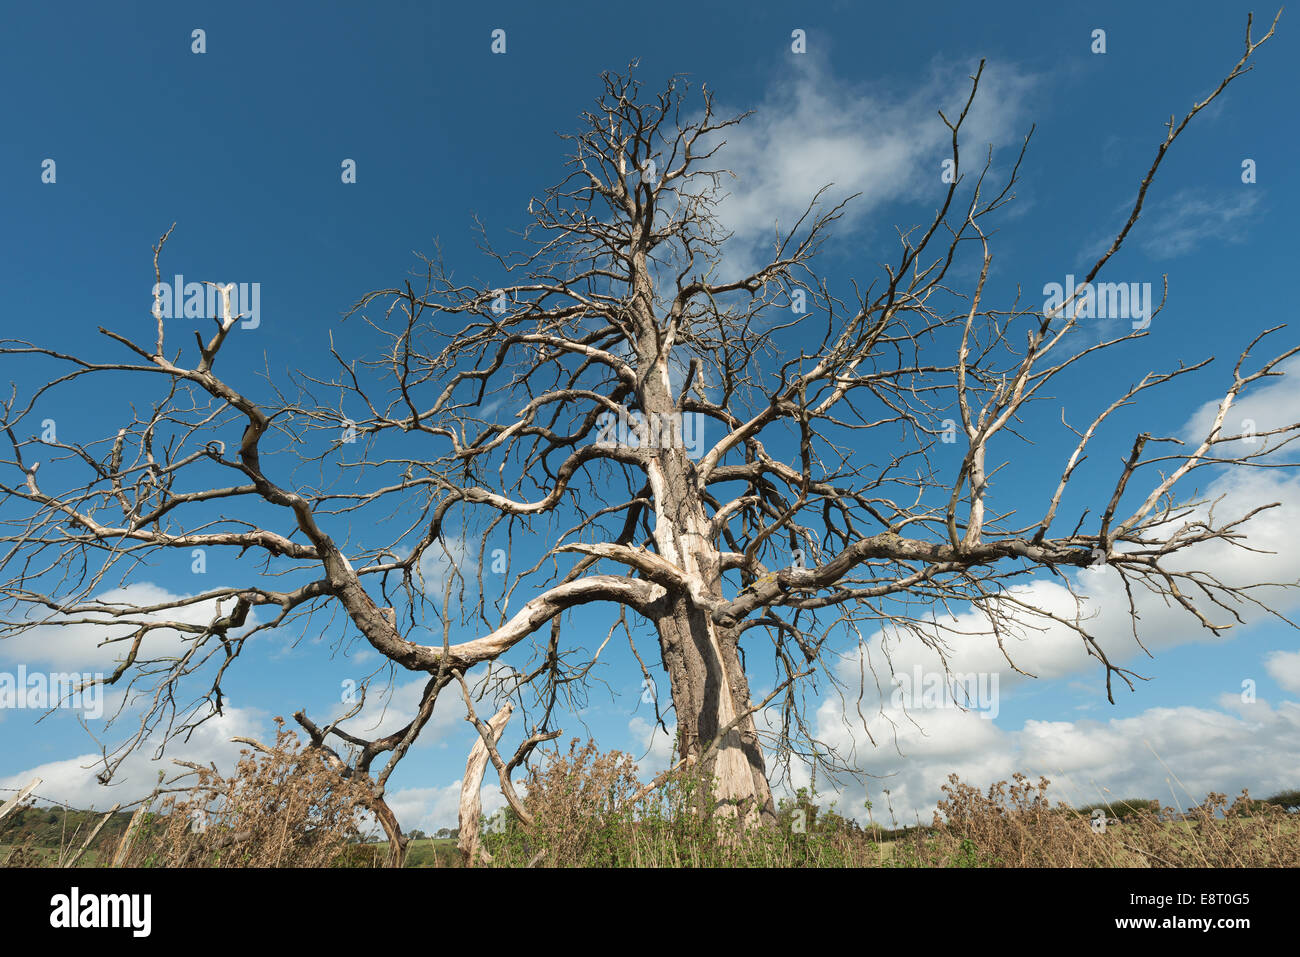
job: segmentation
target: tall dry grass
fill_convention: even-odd
[[[510,813],[487,821],[483,841],[496,866],[543,867],[1300,867],[1300,795],[1291,791],[1260,802],[1244,791],[1230,804],[1224,794],[1214,793],[1182,813],[1153,799],[1115,801],[1079,807],[1049,800],[1047,778],[1034,782],[1020,773],[980,791],[951,774],[931,823],[908,828],[858,824],[805,788],[779,802],[775,825],[745,829],[715,806],[708,783],[695,772],[674,774],[656,788],[642,785],[632,756],[572,740],[567,751],[546,752],[529,772],[525,804],[535,823],[527,828]],[[279,724],[275,746],[246,752],[228,779],[209,768],[194,767],[195,781],[148,809],[118,856],[128,865],[170,867],[271,867],[378,866],[387,855],[361,841],[368,791],[355,780],[340,775],[314,750],[300,748],[296,736]],[[63,851],[20,846],[7,864],[37,866],[69,858]],[[416,858],[441,866],[456,860],[449,846]],[[1107,819],[1103,830],[1094,825],[1098,810]],[[101,866],[115,855],[100,854]]]
[[[931,824],[905,829],[858,825],[832,808],[821,809],[806,788],[779,803],[776,825],[736,832],[734,819],[721,818],[698,777],[678,776],[650,795],[642,792],[631,757],[616,751],[601,755],[590,742],[580,749],[575,738],[567,754],[552,753],[530,778],[526,804],[536,823],[529,829],[512,819],[498,832],[484,836],[498,866],[621,867],[1117,867],[1300,867],[1300,814],[1287,812],[1283,802],[1256,802],[1245,790],[1230,806],[1224,794],[1213,793],[1183,813],[1150,799],[1099,804],[1107,821],[1103,831],[1093,824],[1094,805],[1080,808],[1049,800],[1047,778],[1034,783],[1019,773],[982,791],[951,775]]]
[[[278,719],[276,744],[264,750],[244,750],[233,775],[224,778],[213,768],[195,768],[196,779],[188,790],[166,796],[155,812],[148,813],[131,846],[125,863],[134,866],[179,867],[319,867],[334,865],[361,836],[361,817],[367,808],[368,790],[358,781],[340,776],[316,749],[301,749],[297,736]]]

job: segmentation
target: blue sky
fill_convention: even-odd
[[[966,156],[994,147],[994,169],[1005,172],[1021,137],[1036,124],[1014,205],[999,219],[991,292],[1037,302],[1045,284],[1083,273],[1121,225],[1169,118],[1206,95],[1239,57],[1248,4],[1094,4],[1067,10],[1039,4],[766,4],[544,5],[314,4],[307,9],[228,3],[28,6],[8,12],[0,52],[7,121],[0,139],[0,280],[5,336],[106,359],[113,349],[95,327],[149,336],[153,245],[174,221],[161,272],[260,283],[260,322],[221,354],[224,372],[252,389],[262,368],[329,374],[328,335],[344,355],[375,349],[365,323],[340,317],[364,292],[399,284],[436,239],[458,278],[492,284],[498,278],[475,246],[474,215],[498,238],[523,226],[526,202],[558,178],[566,150],[554,133],[573,130],[599,91],[598,75],[634,60],[649,91],[677,72],[715,90],[721,112],[758,111],[731,137],[721,159],[739,174],[723,219],[736,235],[728,255],[743,264],[776,218],[784,223],[827,181],[836,196],[860,191],[816,267],[838,289],[882,275],[878,264],[895,258],[895,227],[925,221],[941,194],[938,109],[952,110],[979,58],[989,61]],[[1186,803],[1212,789],[1268,792],[1297,786],[1300,659],[1291,627],[1257,620],[1213,640],[1190,619],[1152,609],[1141,632],[1155,659],[1113,637],[1123,662],[1154,679],[1106,703],[1101,673],[1061,636],[1026,654],[1043,678],[1019,682],[1006,673],[996,720],[941,709],[877,750],[845,726],[833,695],[813,704],[823,734],[887,782],[898,806],[926,813],[950,769],[983,786],[1018,769],[1059,780],[1063,797],[1094,801],[1098,786]],[[1287,293],[1300,191],[1290,174],[1300,142],[1290,96],[1300,85],[1295,29],[1285,16],[1251,74],[1236,82],[1176,143],[1111,280],[1156,283],[1167,273],[1171,299],[1148,336],[1062,378],[1032,437],[997,483],[1002,505],[1040,511],[1074,443],[1059,425],[1062,403],[1078,428],[1143,374],[1216,355],[1216,362],[1113,417],[1068,503],[1098,507],[1137,431],[1185,436],[1228,384],[1233,359],[1257,331],[1296,318]],[[231,734],[270,737],[270,717],[302,708],[322,720],[339,707],[339,686],[378,665],[354,643],[335,656],[338,626],[320,639],[269,638],[247,653],[227,683],[231,711],[172,754],[228,762]],[[110,795],[82,768],[99,749],[71,714],[0,710],[0,788],[42,775],[47,796],[100,807],[153,784],[146,760],[127,765],[126,782]],[[405,826],[451,826],[455,791],[473,734],[451,700],[389,785]],[[601,747],[630,749],[652,771],[665,760],[664,740],[651,741],[638,670],[624,647],[612,648],[584,710],[563,722],[565,737],[595,735]],[[1289,533],[1300,505],[1289,471],[1204,477],[1230,504],[1285,503],[1249,531],[1279,553],[1251,564],[1228,554],[1206,557],[1217,570],[1284,581],[1300,578],[1300,554]],[[77,442],[113,434],[130,405],[156,397],[121,377],[108,388],[65,390],[40,410]],[[103,656],[32,636],[0,646],[0,668],[93,667]],[[1300,391],[1288,379],[1268,385],[1240,414],[1266,427],[1300,420]],[[134,583],[182,595],[197,587],[185,562],[142,569]],[[3,375],[23,393],[48,380],[50,364],[2,356]],[[245,582],[250,571],[232,555],[210,555],[204,585]],[[410,710],[419,681],[399,673],[391,711]],[[578,620],[598,645],[609,619],[594,612]],[[1088,580],[1104,611],[1115,604],[1106,582]],[[1256,359],[1297,341],[1288,327]],[[506,54],[491,53],[491,31],[506,30]],[[793,29],[806,30],[807,53],[791,52]],[[191,53],[193,29],[206,30],[206,53]],[[356,160],[356,183],[340,182],[343,160]],[[997,668],[979,647],[959,660]],[[1242,160],[1256,161],[1257,183],[1242,183]],[[1089,51],[1096,28],[1106,30],[1106,53]],[[840,800],[858,807],[863,787],[850,785]],[[41,182],[44,160],[55,160],[56,182]],[[1256,701],[1240,701],[1245,680],[1256,682]],[[1274,12],[1256,9],[1258,34]]]

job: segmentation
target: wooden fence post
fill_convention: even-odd
[[[16,796],[5,803],[0,809],[0,820],[1,820],[20,805],[42,782],[41,778],[35,777],[27,786],[20,790]]]
[[[104,816],[92,831],[85,841],[80,849],[67,863],[62,866],[72,868],[80,860],[96,837],[106,824],[120,808],[120,804],[115,804]]]
[[[115,868],[123,866],[128,855],[142,817],[152,800],[146,800],[132,815],[122,839],[113,858],[110,866]]]

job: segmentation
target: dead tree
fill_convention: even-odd
[[[421,282],[369,293],[353,307],[379,343],[368,358],[339,355],[334,378],[298,376],[296,400],[271,387],[258,396],[219,374],[216,362],[238,319],[226,313],[193,351],[177,347],[161,318],[152,342],[101,329],[123,358],[86,359],[22,341],[2,344],[9,361],[55,360],[67,368],[29,398],[4,403],[13,456],[5,464],[6,636],[46,624],[115,624],[126,661],[108,681],[152,679],[154,699],[126,750],[164,720],[173,735],[221,711],[221,677],[253,636],[332,607],[386,660],[428,677],[417,713],[400,730],[372,740],[296,715],[318,748],[346,745],[378,797],[450,683],[519,704],[531,731],[508,762],[497,753],[486,723],[473,719],[508,794],[511,774],[583,694],[598,656],[565,633],[575,607],[609,609],[610,631],[631,641],[647,680],[654,661],[635,640],[651,633],[668,676],[682,762],[713,774],[716,797],[749,820],[772,818],[769,762],[801,755],[835,765],[804,722],[802,688],[842,637],[866,623],[906,629],[931,643],[934,622],[899,611],[898,600],[978,608],[999,636],[1026,617],[1055,615],[1008,598],[1009,580],[1107,562],[1126,583],[1168,597],[1211,630],[1254,596],[1169,560],[1208,541],[1238,541],[1242,524],[1271,505],[1220,521],[1184,520],[1195,508],[1174,486],[1209,465],[1283,467],[1275,454],[1300,425],[1273,430],[1248,454],[1223,456],[1229,405],[1298,348],[1247,371],[1245,348],[1211,429],[1194,449],[1140,434],[1107,499],[1064,532],[1056,514],[1079,459],[1112,412],[1206,362],[1148,375],[1094,417],[1035,521],[1012,525],[988,496],[993,447],[1060,373],[1152,330],[1083,346],[1078,297],[1050,309],[986,304],[991,222],[1012,197],[1029,136],[1005,182],[990,185],[991,158],[967,170],[959,137],[980,85],[981,63],[959,115],[938,115],[951,133],[952,177],[929,224],[903,233],[896,261],[865,291],[844,302],[811,267],[844,207],[815,196],[754,272],[729,275],[717,208],[725,183],[723,136],[746,117],[716,118],[711,93],[676,78],[650,97],[630,75],[604,74],[601,95],[572,136],[567,178],[532,200],[519,253],[483,245],[501,282],[461,285],[438,257],[422,257]],[[159,386],[152,408],[97,445],[17,438],[52,389],[124,375]],[[150,557],[201,548],[238,549],[248,582],[146,606],[122,606],[100,596]],[[1166,153],[1194,117],[1246,71],[1258,46],[1248,24],[1243,55],[1210,95],[1169,125],[1122,229],[1083,280],[1094,283],[1130,234]],[[177,685],[210,661],[216,677],[178,722]],[[778,672],[764,701],[753,701],[746,659],[769,653]],[[1068,621],[1111,679],[1131,682],[1078,617]],[[151,654],[151,638],[171,630],[185,636],[180,656]],[[952,288],[958,265],[974,263],[980,278],[961,294]],[[509,557],[498,594],[484,579],[485,565]],[[37,476],[38,456],[59,459],[57,485]],[[959,455],[938,456],[947,418]],[[396,855],[402,845],[396,820],[380,812]],[[107,776],[126,751],[104,755]]]

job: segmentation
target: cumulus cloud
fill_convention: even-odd
[[[638,716],[629,721],[628,728],[638,749],[636,755],[639,774],[646,781],[665,770],[671,765],[676,739],[676,724],[669,725],[667,734],[657,725]]]
[[[936,621],[963,635],[958,639],[938,633],[945,655],[910,636],[877,632],[837,665],[843,681],[857,682],[861,661],[868,669],[862,709],[890,713],[895,685],[891,674],[909,674],[918,668],[926,675],[942,673],[945,659],[951,672],[996,676],[1001,694],[1013,694],[1034,679],[1050,679],[1098,673],[1098,659],[1089,656],[1080,637],[1059,620],[1031,618],[1021,612],[1021,623],[1003,634],[1001,648],[982,612],[973,610]],[[1280,501],[1281,507],[1259,515],[1244,526],[1252,552],[1221,542],[1207,543],[1169,561],[1169,567],[1198,567],[1228,584],[1249,585],[1300,580],[1300,552],[1289,530],[1300,523],[1300,484],[1274,471],[1229,473],[1207,487],[1206,498],[1218,501],[1217,515],[1242,514],[1263,502]],[[1133,635],[1134,621],[1118,571],[1103,566],[1081,570],[1075,577],[1084,625],[1115,665],[1149,660]],[[1186,611],[1139,587],[1134,589],[1137,635],[1151,655],[1182,644],[1213,639]],[[1059,581],[1039,579],[1009,589],[1016,600],[1045,611],[1057,619],[1075,617],[1075,599]],[[1294,590],[1275,587],[1256,590],[1255,597],[1286,613],[1300,602]],[[952,711],[926,709],[923,716],[911,716],[939,736],[954,719]],[[1268,618],[1267,614],[1252,606],[1237,608],[1247,626]],[[1286,656],[1269,660],[1270,674],[1286,676],[1294,666]],[[1221,609],[1207,608],[1207,614],[1220,625],[1234,623]],[[1002,654],[1004,648],[1019,670],[1013,669]]]
[[[406,833],[417,828],[430,835],[442,828],[454,828],[458,826],[459,801],[463,780],[458,780],[444,787],[408,788],[394,791],[387,794],[387,801]],[[480,792],[482,812],[490,817],[507,804],[499,785],[484,784]],[[521,782],[514,786],[521,798],[527,793]]]
[[[423,676],[390,687],[382,681],[375,681],[367,689],[363,707],[357,715],[339,724],[340,729],[357,736],[372,739],[393,733],[411,721],[418,711],[428,677]],[[439,695],[433,713],[417,741],[416,746],[438,743],[445,744],[450,731],[468,727],[465,721],[466,712],[458,687],[453,685]],[[328,721],[336,721],[350,711],[361,698],[360,686],[344,689],[354,695],[353,700],[336,702]],[[497,709],[489,703],[476,703],[475,709],[485,721]]]
[[[135,627],[116,623],[106,616],[53,614],[27,631],[0,641],[0,660],[29,665],[47,665],[57,669],[106,673],[110,675],[129,649],[130,642],[119,640],[134,633]],[[93,601],[118,606],[125,610],[136,607],[148,607],[180,601],[188,597],[147,582],[138,582],[97,594]],[[178,608],[131,614],[130,621],[173,621],[195,625],[207,624],[217,615],[217,600],[208,600]],[[183,653],[187,641],[194,638],[172,629],[159,629],[149,633],[141,645],[140,658],[173,656]],[[69,618],[96,618],[91,623],[58,624]],[[249,625],[257,622],[256,610],[248,616]],[[232,606],[228,598],[222,610],[228,613]]]
[[[418,569],[423,578],[423,590],[430,598],[441,603],[449,578],[452,585],[452,599],[454,603],[463,585],[467,592],[474,587],[478,569],[478,551],[477,542],[473,547],[464,535],[447,537],[435,543],[422,554]]]
[[[146,746],[135,751],[122,762],[110,785],[101,785],[95,776],[103,767],[100,755],[93,753],[47,762],[0,778],[0,788],[14,789],[24,786],[35,776],[43,780],[36,792],[42,800],[60,802],[78,808],[106,808],[115,803],[129,804],[147,796],[158,783],[158,771],[165,771],[169,779],[182,771],[172,760],[179,759],[205,765],[214,763],[223,774],[231,774],[245,745],[230,741],[232,737],[243,736],[269,743],[274,741],[274,729],[259,710],[225,706],[224,713],[202,724],[187,738],[173,739],[161,759],[155,758],[155,748]]]
[[[1273,707],[1261,699],[1245,704],[1236,694],[1220,697],[1216,707],[1153,708],[1135,717],[1101,721],[1026,721],[1019,730],[1007,730],[977,701],[964,711],[947,696],[942,702],[898,700],[894,675],[941,675],[944,670],[995,678],[1004,700],[1029,689],[1033,680],[1006,662],[1004,648],[1019,669],[1041,680],[1100,675],[1101,664],[1087,653],[1081,637],[1060,622],[1019,614],[1021,625],[1003,634],[1001,649],[983,614],[974,610],[934,619],[957,634],[935,632],[934,648],[909,635],[877,630],[837,664],[838,676],[856,690],[861,668],[867,671],[861,706],[827,698],[817,713],[819,737],[867,774],[873,796],[888,786],[896,805],[927,817],[949,772],[984,787],[1017,771],[1048,776],[1072,792],[1057,796],[1083,803],[1101,799],[1107,786],[1114,797],[1159,797],[1171,804],[1196,803],[1210,790],[1281,790],[1296,785],[1288,776],[1300,764],[1296,733],[1300,706],[1287,700]],[[1240,516],[1266,503],[1281,503],[1240,527],[1250,551],[1218,540],[1167,557],[1166,568],[1202,570],[1224,584],[1255,587],[1251,595],[1288,616],[1300,603],[1296,590],[1282,585],[1300,580],[1300,546],[1292,530],[1300,524],[1300,480],[1274,468],[1221,470],[1198,497],[1212,504],[1217,522]],[[1250,604],[1234,606],[1244,622],[1205,602],[1201,609],[1217,624],[1234,626],[1219,640],[1176,604],[1134,587],[1137,634],[1154,660],[1136,643],[1128,598],[1116,569],[1101,565],[1072,574],[1084,624],[1113,663],[1148,673],[1159,667],[1160,651],[1192,642],[1222,640],[1273,618]],[[1234,413],[1256,419],[1258,432],[1300,419],[1300,390],[1283,378],[1244,398]],[[1058,618],[1075,618],[1075,599],[1059,580],[1044,576],[1009,589],[1014,598]],[[1300,692],[1300,652],[1274,651],[1263,660],[1269,674],[1286,692]],[[1181,432],[1190,440],[1204,435],[1218,403],[1209,403],[1191,416]],[[868,791],[857,785],[847,793],[859,808]],[[1208,503],[1180,522],[1208,519]]]
[[[1072,573],[1077,600],[1060,580],[1042,577],[1008,588],[1009,596],[1023,606],[1040,609],[1051,617],[1035,617],[1021,608],[1002,604],[1018,620],[997,640],[984,613],[974,610],[934,618],[932,647],[905,633],[879,629],[837,664],[839,675],[856,687],[861,672],[868,674],[863,709],[887,706],[895,688],[890,674],[909,674],[919,667],[925,675],[943,671],[945,659],[951,672],[997,674],[1001,692],[1011,692],[1035,678],[1050,679],[1097,673],[1100,663],[1088,654],[1082,638],[1062,621],[1079,619],[1114,664],[1125,665],[1186,643],[1215,640],[1213,635],[1180,606],[1135,584],[1133,592],[1134,619],[1119,571],[1104,565]],[[1199,569],[1226,585],[1252,586],[1252,596],[1285,614],[1300,605],[1300,593],[1284,584],[1300,580],[1300,548],[1291,530],[1300,525],[1300,480],[1276,470],[1233,470],[1208,483],[1201,498],[1213,504],[1216,521],[1238,517],[1263,504],[1277,502],[1280,506],[1260,513],[1240,527],[1250,551],[1218,539],[1165,558],[1163,565],[1174,570]],[[1227,636],[1244,627],[1225,611],[1202,600],[1201,609],[1215,625],[1233,626],[1223,633]],[[1255,605],[1231,605],[1247,627],[1272,617]],[[1208,518],[1210,505],[1202,505],[1178,523]]]
[[[1262,437],[1264,433],[1300,422],[1300,388],[1295,384],[1300,378],[1300,355],[1279,364],[1275,371],[1282,373],[1282,377],[1257,381],[1232,403],[1225,417],[1221,435],[1242,435],[1242,439],[1217,445],[1213,451],[1216,456],[1233,458],[1263,451],[1265,440],[1272,449],[1280,439],[1274,436]],[[1182,439],[1189,443],[1199,443],[1207,436],[1219,412],[1221,397],[1204,402],[1192,415],[1182,431]],[[1294,443],[1270,454],[1271,458],[1283,458],[1294,461],[1300,453]],[[1267,347],[1273,341],[1271,336],[1254,350],[1260,356],[1273,354]],[[1260,365],[1257,361],[1243,369],[1243,374],[1248,374]],[[1285,344],[1278,342],[1276,352],[1282,351]]]
[[[820,735],[842,752],[856,751],[858,768],[870,777],[823,794],[823,801],[837,800],[841,809],[862,821],[869,819],[862,801],[872,799],[874,821],[888,825],[890,803],[899,824],[929,823],[950,773],[982,789],[1019,771],[1036,780],[1041,774],[1052,782],[1049,795],[1077,806],[1103,800],[1142,797],[1183,808],[1199,803],[1211,790],[1233,795],[1248,787],[1257,797],[1296,786],[1294,769],[1300,766],[1300,704],[1284,701],[1275,708],[1258,700],[1233,714],[1218,709],[1189,706],[1149,709],[1136,716],[1105,721],[1027,721],[1017,730],[1005,730],[969,711],[948,710],[926,713],[923,730],[898,713],[876,715],[869,724],[877,738],[892,741],[889,720],[897,724],[898,748],[870,746],[862,729],[845,722],[833,703],[826,701],[818,715]]]
[[[1288,692],[1300,693],[1300,651],[1287,652],[1275,651],[1265,659],[1265,666],[1268,673],[1278,685]]]

